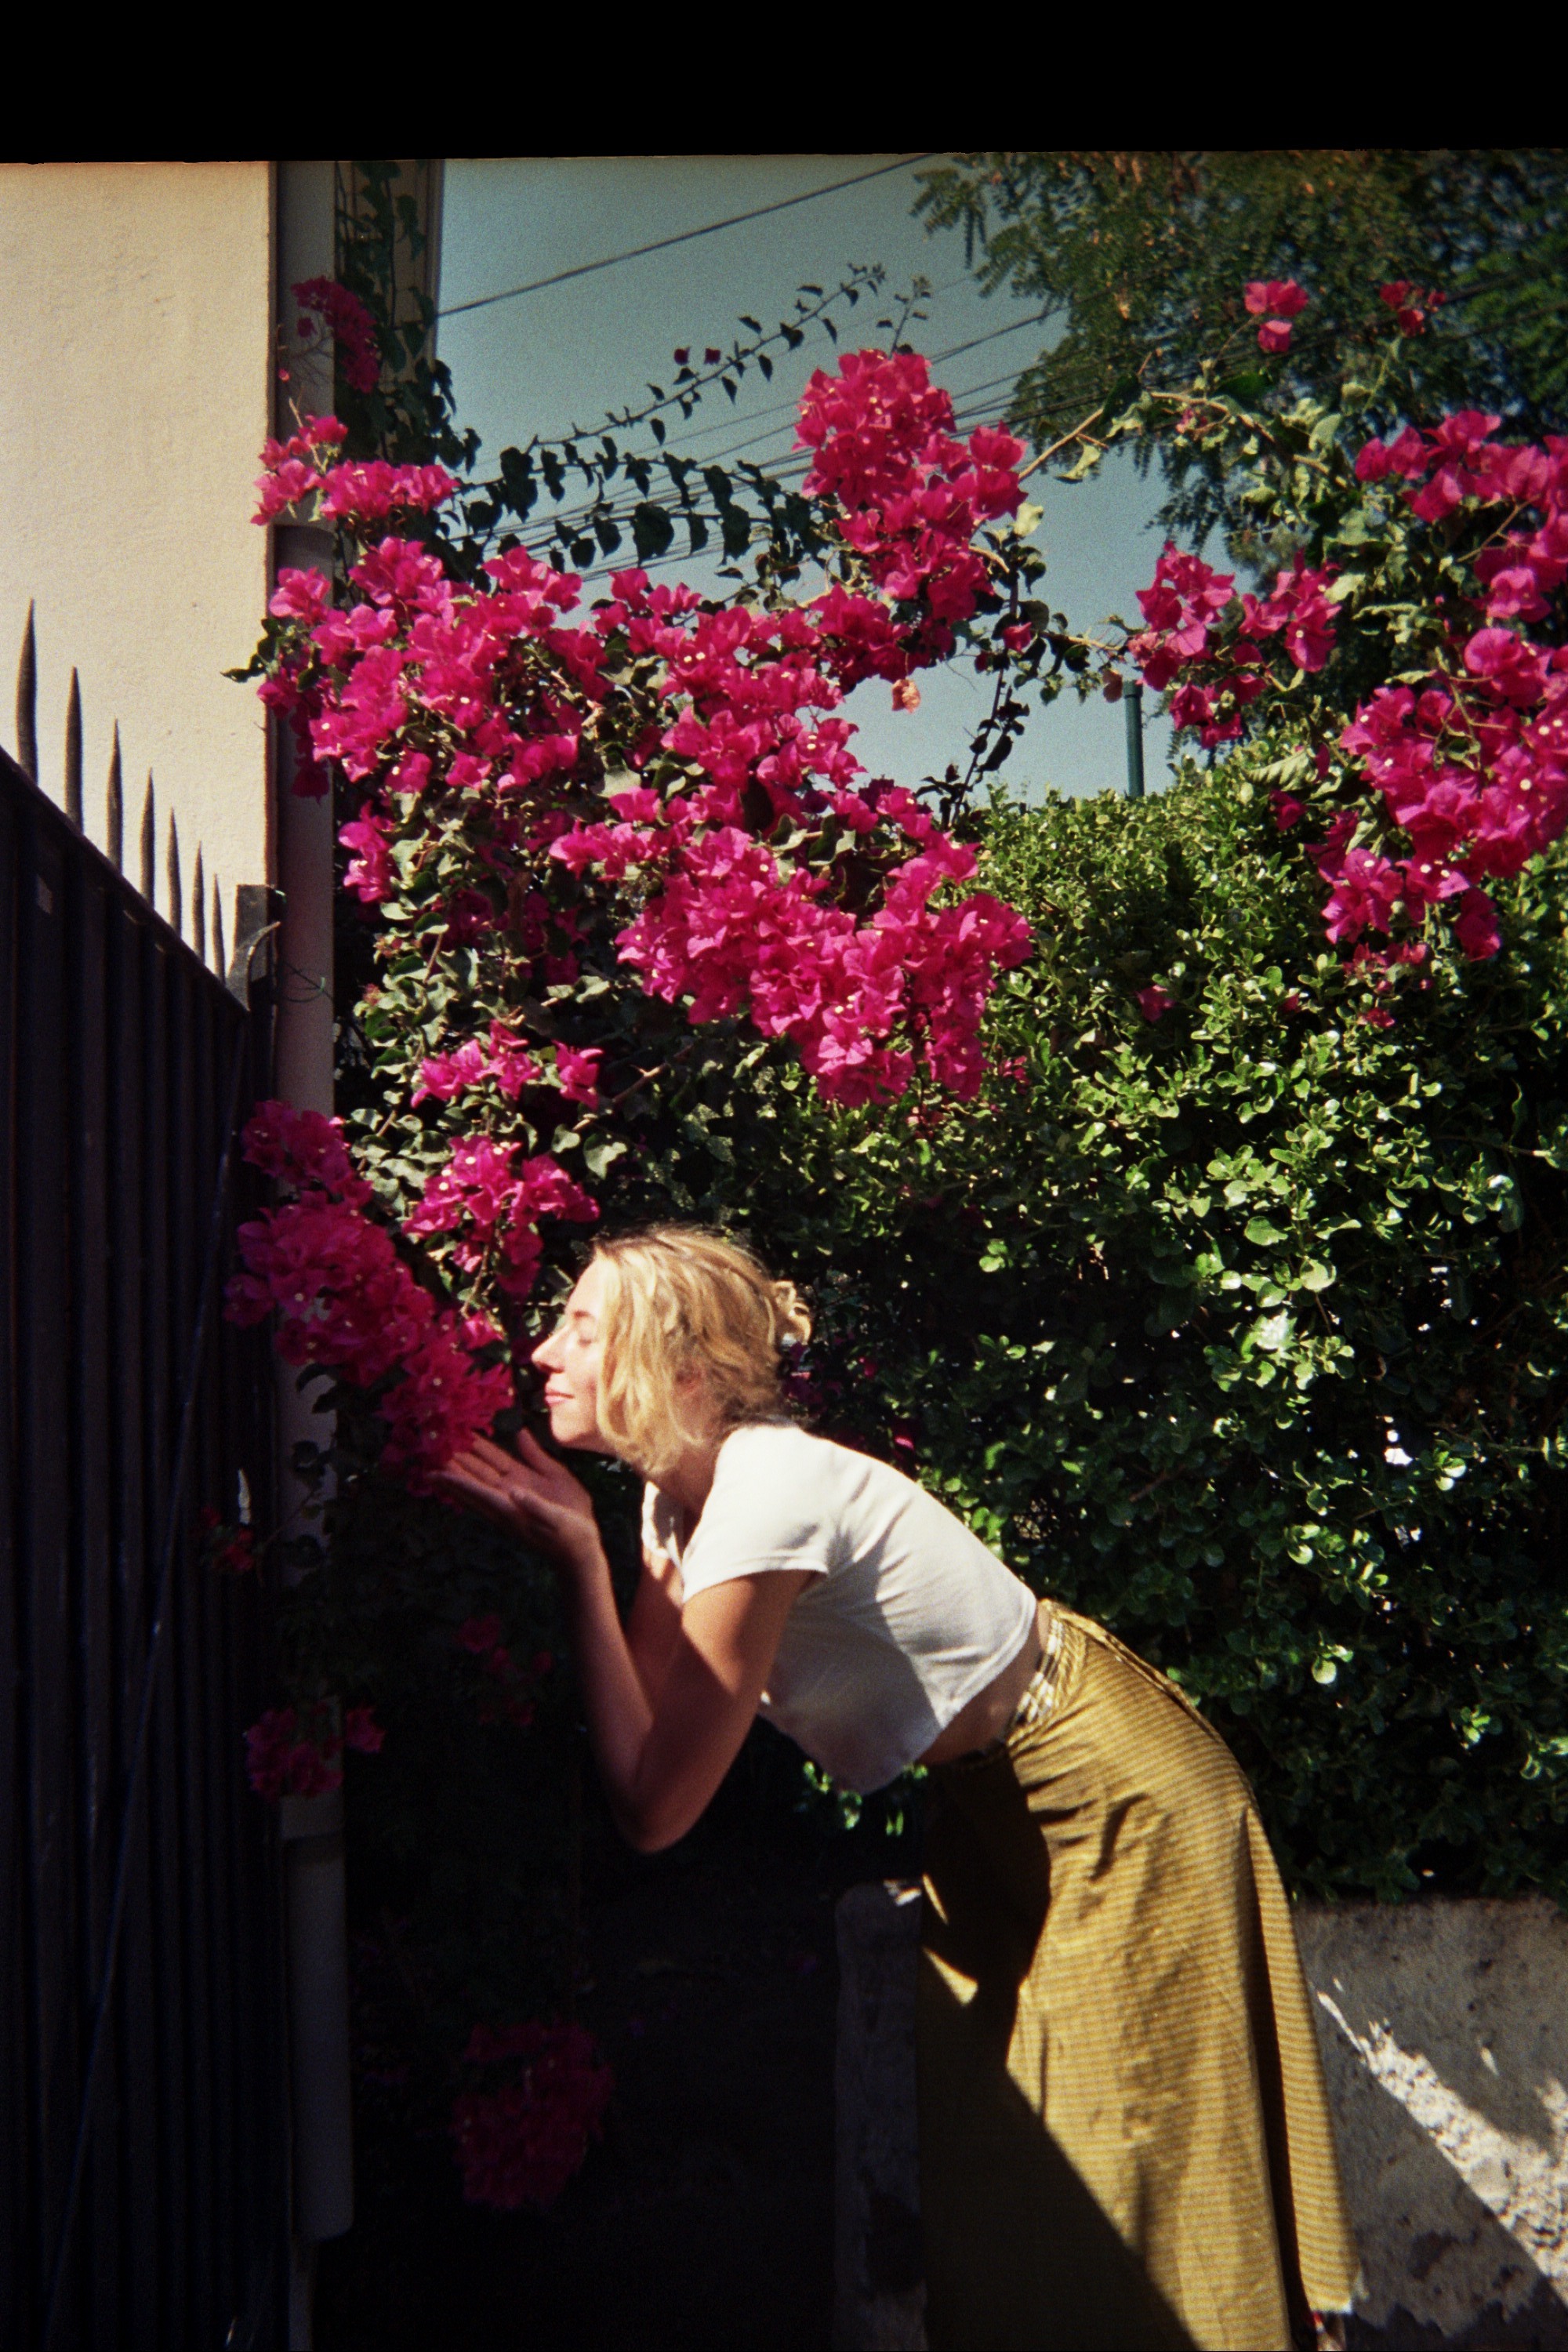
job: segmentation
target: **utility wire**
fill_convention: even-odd
[[[693,456],[692,464],[699,467],[715,464],[776,439],[785,428],[775,425],[712,451]],[[1010,373],[970,386],[952,388],[956,422],[983,422],[958,404],[969,403],[1014,381]],[[1039,314],[1033,315],[947,350],[926,355],[933,364],[1039,321]],[[594,512],[597,500],[583,500],[570,507],[562,506],[540,521],[548,520],[552,527],[572,524]],[[773,467],[776,478],[783,478],[786,471],[801,471],[810,462],[809,454],[792,449],[781,452]],[[747,425],[796,407],[792,397],[722,422]],[[697,434],[671,437],[668,448],[688,447],[702,432],[719,429],[722,426],[700,428]],[[655,464],[662,451],[650,454]]]
[[[672,435],[663,446],[685,450],[708,435],[738,425],[748,427],[766,418],[796,409],[798,404],[795,398],[787,398],[700,426],[689,433]],[[932,366],[1028,326],[1039,324],[1045,313],[1036,313],[944,350],[922,354]],[[712,463],[774,436],[783,427],[774,426],[761,434],[752,435],[704,454],[697,462]],[[955,400],[968,394],[955,392]]]
[[[967,427],[982,423],[1001,423],[1003,412],[989,414],[995,404],[984,397],[1013,383],[1010,373],[956,392],[954,417],[955,424]],[[538,526],[547,526],[551,534],[569,534],[585,528],[599,507],[598,500],[582,500],[574,505],[561,507],[537,518]],[[769,468],[772,478],[784,486],[804,477],[813,460],[813,451],[794,449],[780,454]],[[754,436],[758,442],[772,439],[781,428]],[[617,568],[623,560],[618,556],[605,560],[610,569]],[[687,560],[676,555],[654,560],[659,562]],[[755,446],[753,441],[738,445],[742,447]],[[584,577],[599,567],[590,566]],[[717,456],[706,462],[718,462]]]
[[[931,160],[938,151],[923,151],[841,182],[820,187],[591,262],[572,268],[521,286],[455,304],[437,311],[437,318],[449,318],[536,291],[742,224]]]

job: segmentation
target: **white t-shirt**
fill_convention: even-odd
[[[738,1577],[782,1570],[812,1570],[818,1580],[803,1589],[788,1617],[761,1706],[763,1712],[837,1781],[862,1793],[881,1787],[923,1753],[957,1714],[1022,1649],[1037,1607],[1031,1591],[937,1500],[891,1466],[781,1422],[743,1425],[721,1446],[712,1486],[695,1529],[683,1549],[677,1507],[651,1483],[644,1492],[644,1537],[679,1567],[684,1597]]]

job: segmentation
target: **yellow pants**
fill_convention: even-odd
[[[1035,1721],[1016,1724],[994,1755],[934,1769],[919,2003],[921,2184],[931,2345],[941,2352],[1083,2352],[1083,2347],[1204,2347],[1216,2352],[1283,2352],[1312,2337],[1310,2311],[1345,2309],[1357,2275],[1309,2000],[1286,1899],[1247,1781],[1220,1738],[1168,1681],[1089,1621],[1056,1610]]]

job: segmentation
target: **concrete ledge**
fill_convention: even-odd
[[[1510,2347],[1510,2352],[1568,2352],[1568,1921],[1544,1900],[1298,1906],[1297,1929],[1312,1989],[1344,2175],[1364,2265],[1364,2293],[1346,2331],[1351,2347]],[[923,2289],[920,2275],[913,2031],[919,1886],[890,1880],[851,1889],[837,1907],[841,1981],[838,2048],[837,2352],[924,2352]]]
[[[914,2056],[915,1963],[920,1934],[920,1884],[889,1880],[852,1888],[839,1901],[837,1916],[840,1980],[836,2079],[837,2111],[835,2352],[925,2352],[924,2291],[920,2230]]]
[[[1406,1906],[1300,1906],[1296,1916],[1304,1964],[1316,1996],[1321,2043],[1365,2280],[1353,2341],[1568,2347],[1568,1921],[1547,1902],[1434,1901]]]

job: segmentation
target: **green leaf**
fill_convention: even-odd
[[[633,509],[630,519],[634,542],[639,560],[646,562],[666,553],[674,541],[674,522],[665,509],[648,501],[641,501]]]

